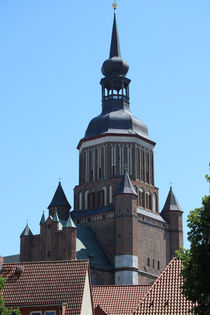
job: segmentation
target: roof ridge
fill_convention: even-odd
[[[111,284],[113,285],[92,285],[92,287],[148,287],[152,286],[148,284],[140,285],[141,284],[135,285],[131,285],[133,284],[127,285],[117,285]]]
[[[174,260],[178,260],[178,258],[177,257],[173,257],[169,263],[163,270],[159,275],[158,277],[151,286],[149,290],[146,293],[137,306],[130,314],[131,315],[135,314],[133,313],[137,311],[138,311],[138,309],[143,302],[153,289],[153,288],[159,280],[166,272],[170,267],[171,265],[174,261]]]
[[[5,262],[4,265],[24,265],[41,264],[55,264],[60,263],[58,264],[67,263],[89,263],[89,260],[87,259],[78,259],[80,260],[74,259],[76,260],[63,260],[47,261],[38,261],[22,262]]]

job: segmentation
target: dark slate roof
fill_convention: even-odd
[[[27,224],[20,236],[29,236],[33,235],[33,234],[30,229],[28,225],[29,224]]]
[[[117,191],[115,195],[127,194],[131,194],[137,196],[136,190],[135,189],[130,179],[129,175],[127,171],[125,171],[125,173],[122,178],[122,180]]]
[[[170,187],[170,189],[164,206],[162,210],[162,212],[167,211],[179,211],[183,212],[174,194],[172,190],[172,187]]]
[[[138,213],[150,218],[160,221],[164,223],[166,223],[166,221],[157,213],[156,213],[142,209],[143,208],[137,208],[137,211]]]
[[[44,210],[40,221],[40,225],[45,223],[45,219]]]
[[[113,133],[115,134],[138,135],[152,142],[149,137],[147,127],[145,123],[139,119],[133,116],[128,109],[126,110],[117,105],[118,100],[115,100],[116,109],[111,108],[111,111],[107,112],[103,112],[98,116],[92,119],[89,124],[85,134],[85,138],[93,137],[101,135],[111,134]]]
[[[114,19],[113,23],[112,36],[110,50],[110,54],[109,58],[116,56],[120,57],[121,56],[120,51],[120,47],[118,33],[116,19],[116,15],[114,12]]]
[[[61,206],[64,207],[68,207],[70,209],[71,207],[66,197],[62,187],[61,184],[61,182],[59,182],[58,186],[51,202],[49,206],[48,205],[48,210],[51,207],[57,207]]]

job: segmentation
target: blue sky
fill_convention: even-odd
[[[19,236],[25,226],[27,219],[33,234],[39,233],[39,223],[43,209],[47,215],[47,208],[56,189],[59,176],[68,198],[73,208],[73,187],[78,184],[78,153],[76,146],[83,135],[90,119],[99,114],[101,109],[101,91],[100,84],[102,63],[108,57],[113,17],[111,1],[105,0],[74,1],[70,0],[56,1],[52,0],[20,1],[0,1],[0,141],[1,145],[0,166],[0,206],[1,210],[0,247],[0,256],[19,253]],[[202,196],[208,193],[208,185],[204,179],[210,160],[210,135],[209,128],[210,106],[210,21],[209,17],[210,1],[180,0],[172,1],[160,0],[135,0],[131,1],[119,0],[117,18],[122,57],[131,65],[127,76],[131,79],[130,92],[131,112],[147,124],[150,136],[157,144],[155,148],[155,182],[159,190],[160,208],[161,210],[169,190],[169,183],[173,182],[173,190],[184,212],[183,216],[185,245],[188,248],[186,222],[188,211],[200,206]]]

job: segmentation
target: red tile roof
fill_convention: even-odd
[[[185,297],[181,292],[181,287],[183,283],[183,280],[180,274],[181,270],[181,261],[176,258],[175,257],[163,271],[158,278],[153,284],[142,300],[139,305],[136,309],[132,314],[137,315],[143,315],[156,314],[161,315],[163,314],[172,315],[178,314],[182,315],[189,314],[189,311],[193,306],[192,302],[188,301]]]
[[[92,289],[94,308],[95,309],[98,305],[106,312],[111,315],[130,314],[137,306],[150,287],[151,286],[145,285],[130,285],[112,286],[93,286]]]
[[[86,275],[89,269],[88,260],[83,260],[81,261],[68,261],[40,262],[18,263],[13,263],[3,264],[2,270],[0,274],[3,277],[7,280],[4,288],[2,294],[6,302],[6,306],[21,306],[42,305],[46,305],[67,303],[67,309],[66,314],[80,314],[84,289]],[[17,272],[19,267],[24,269],[18,273]]]

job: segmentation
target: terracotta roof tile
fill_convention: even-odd
[[[189,311],[193,306],[192,302],[188,301],[185,297],[181,292],[181,287],[183,283],[183,280],[180,274],[181,270],[181,261],[174,257],[169,264],[163,271],[158,278],[153,284],[136,309],[132,314],[137,315],[143,315],[156,314],[163,315],[161,314],[173,315],[178,314],[182,315],[189,314]]]
[[[43,262],[17,263],[3,264],[2,270],[0,275],[7,280],[4,288],[2,294],[7,306],[14,306],[46,305],[67,303],[67,309],[66,314],[80,314],[81,308],[86,275],[88,271],[88,260],[83,260],[81,261],[65,261]],[[23,272],[16,273],[17,267],[23,268]]]
[[[95,309],[98,305],[109,314],[111,315],[130,314],[137,306],[150,287],[151,286],[145,285],[130,285],[112,286],[93,286],[92,289],[94,308]]]

